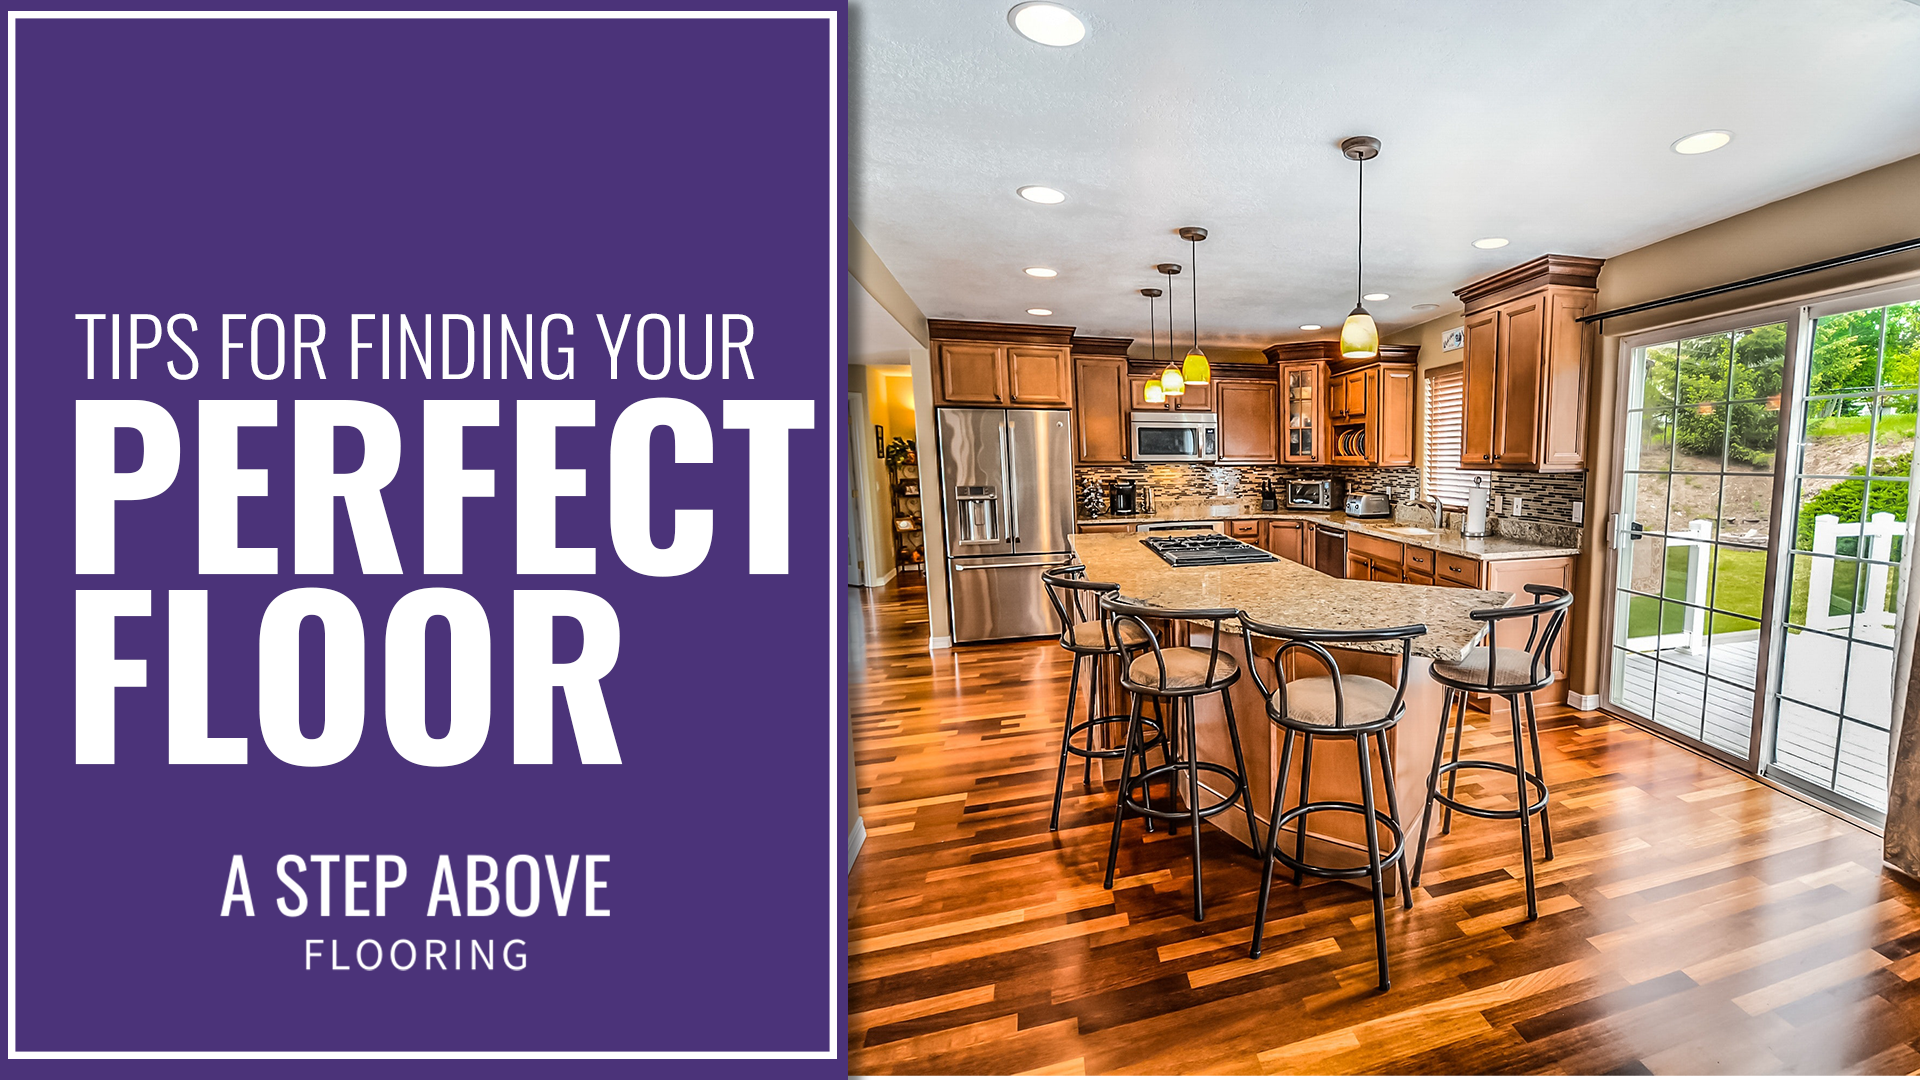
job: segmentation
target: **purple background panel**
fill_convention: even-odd
[[[825,20],[21,20],[17,30],[17,1047],[79,1051],[824,1051],[837,993],[834,856],[833,697],[831,485],[837,180],[829,107],[831,25]],[[274,759],[257,730],[257,626],[274,595],[307,585],[341,590],[358,605],[367,635],[367,722],[357,750],[337,766],[301,769]],[[437,770],[407,763],[386,740],[383,702],[385,617],[398,596],[430,586],[463,588],[485,606],[492,631],[492,730],[473,761]],[[584,589],[607,599],[621,616],[621,660],[604,684],[624,765],[582,766],[562,704],[556,706],[553,766],[512,764],[512,593],[516,588]],[[401,472],[383,494],[405,573],[363,576],[344,511],[336,513],[336,574],[292,573],[292,400],[351,397],[383,405],[403,432]],[[578,375],[572,381],[379,379],[377,350],[347,379],[349,314],[440,315],[570,315]],[[682,578],[644,578],[621,564],[608,537],[608,434],[622,407],[660,394],[692,400],[715,429],[712,464],[672,465],[667,433],[654,435],[653,532],[664,543],[678,507],[713,509],[715,540],[705,563]],[[118,508],[115,575],[73,574],[73,400],[137,396],[166,406],[182,433],[181,475],[163,496]],[[559,543],[597,548],[596,575],[521,577],[514,572],[514,400],[597,398],[596,426],[560,432],[559,466],[587,469],[587,496],[560,500]],[[609,854],[608,919],[558,916],[423,917],[436,856]],[[281,549],[278,576],[197,574],[197,401],[221,397],[278,399],[279,426],[242,431],[239,464],[271,471],[269,496],[241,500],[240,543]],[[465,467],[495,469],[496,497],[466,501],[466,575],[421,574],[421,400],[499,398],[502,426],[467,433]],[[78,588],[153,589],[153,617],[119,620],[117,655],[148,659],[148,686],[117,692],[117,764],[73,764],[73,593]],[[643,381],[631,363],[611,382],[595,314],[687,313],[695,363],[705,313],[751,315],[755,380]],[[748,575],[746,436],[720,426],[725,398],[813,400],[814,429],[792,433],[790,574]],[[249,737],[246,766],[167,765],[166,589],[210,590],[211,734]],[[284,853],[401,854],[410,875],[383,918],[349,918],[334,916],[281,917],[273,863]],[[303,971],[303,939],[446,938],[526,939],[524,972]],[[144,354],[139,381],[106,380],[104,323],[99,378],[85,379],[83,313],[194,314],[200,377],[177,382],[162,371],[170,346]],[[220,314],[321,314],[328,379],[258,381],[238,351],[231,380],[219,379]],[[429,731],[445,731],[447,633],[429,630]],[[257,916],[218,915],[229,858],[247,856]],[[320,636],[313,620],[303,630],[303,717],[318,732]],[[138,440],[123,432],[119,469],[138,464]],[[342,436],[341,468],[356,463],[359,440]]]

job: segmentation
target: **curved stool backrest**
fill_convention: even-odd
[[[1554,644],[1562,630],[1574,597],[1569,590],[1549,585],[1526,584],[1522,587],[1536,600],[1532,604],[1470,611],[1470,617],[1488,625],[1487,648],[1496,648],[1500,624],[1512,620],[1529,619],[1529,634],[1523,650],[1529,654],[1528,684],[1510,686],[1497,684],[1497,664],[1488,659],[1486,689],[1491,692],[1521,692],[1540,689],[1550,685],[1553,677],[1551,655]]]
[[[1335,706],[1334,729],[1349,727],[1346,714],[1342,670],[1327,645],[1372,644],[1399,641],[1402,650],[1394,698],[1383,716],[1353,718],[1357,725],[1366,725],[1392,719],[1401,712],[1411,668],[1413,639],[1428,633],[1424,624],[1356,631],[1295,628],[1261,623],[1242,611],[1239,616],[1248,663],[1255,682],[1273,717],[1280,720],[1288,715],[1284,671],[1284,658],[1288,652],[1296,650],[1311,656],[1325,669],[1332,681]],[[1252,639],[1255,634],[1282,641],[1272,660],[1276,684],[1271,689],[1261,676]]]
[[[1116,640],[1099,604],[1100,597],[1119,592],[1119,584],[1087,581],[1085,565],[1072,564],[1043,570],[1041,577],[1046,594],[1060,623],[1060,643],[1063,647],[1080,652],[1093,651],[1092,642],[1076,640],[1075,627],[1097,619],[1101,629],[1099,652],[1114,652]]]
[[[1228,670],[1234,662],[1229,656],[1222,664],[1223,623],[1240,615],[1238,609],[1172,609],[1134,603],[1119,599],[1117,593],[1100,596],[1099,605],[1108,620],[1111,640],[1115,642],[1121,654],[1122,685],[1131,691],[1152,694],[1164,694],[1169,680],[1165,652],[1147,619],[1209,623],[1211,630],[1208,663],[1202,685],[1187,690],[1216,689],[1215,676]],[[1150,651],[1155,658],[1159,675],[1159,686],[1146,686],[1133,683],[1128,673],[1136,657]],[[1121,624],[1129,624],[1141,634],[1137,643],[1120,631]]]

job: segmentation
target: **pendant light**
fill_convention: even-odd
[[[1155,322],[1155,310],[1154,299],[1162,295],[1162,290],[1155,288],[1145,288],[1140,290],[1141,294],[1149,299],[1150,325],[1150,358],[1157,361],[1157,326]],[[1157,376],[1147,382],[1143,390],[1144,402],[1151,404],[1163,404],[1165,400],[1165,389]]]
[[[1168,278],[1170,345],[1168,361],[1160,376],[1163,392],[1168,396],[1180,396],[1184,394],[1185,382],[1182,370],[1173,363],[1172,356],[1173,298],[1171,290],[1174,275],[1180,273],[1182,268],[1179,264],[1161,263],[1156,268]]]
[[[1183,384],[1188,385],[1204,385],[1208,383],[1210,374],[1210,364],[1197,343],[1197,243],[1207,238],[1207,230],[1197,227],[1183,227],[1178,230],[1180,238],[1190,241],[1190,265],[1194,268],[1195,278],[1190,291],[1192,295],[1193,337],[1192,346],[1182,365]],[[1172,327],[1170,323],[1170,344]]]
[[[1343,358],[1356,359],[1372,358],[1379,352],[1379,334],[1376,324],[1361,302],[1363,261],[1364,162],[1376,156],[1381,146],[1379,139],[1368,136],[1353,136],[1339,143],[1343,155],[1359,164],[1356,246],[1356,306],[1344,322],[1340,337],[1340,351]]]

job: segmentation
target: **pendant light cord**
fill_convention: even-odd
[[[1150,317],[1150,359],[1156,363],[1158,359],[1157,350],[1157,333],[1156,312],[1153,297],[1147,297],[1149,301]]]
[[[1356,215],[1356,306],[1360,306],[1362,295],[1364,224],[1364,157],[1358,160],[1359,167],[1358,182],[1358,195]]]
[[[1197,241],[1190,241],[1190,263],[1194,278],[1194,286],[1190,291],[1192,295],[1193,338],[1193,350],[1198,353],[1197,336]]]

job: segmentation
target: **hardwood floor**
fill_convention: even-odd
[[[1044,640],[927,652],[924,590],[913,587],[849,591],[850,675],[856,782],[868,837],[850,875],[849,1038],[852,1073],[1052,1074],[1139,1073],[1910,1073],[1920,1068],[1920,894],[1882,867],[1879,837],[1605,715],[1553,708],[1541,714],[1557,859],[1539,865],[1540,920],[1525,923],[1517,830],[1511,822],[1466,819],[1433,845],[1412,912],[1390,902],[1387,919],[1394,989],[1377,993],[1368,894],[1350,883],[1276,880],[1263,958],[1246,958],[1260,865],[1252,854],[1212,828],[1204,835],[1207,921],[1191,920],[1188,833],[1146,835],[1137,819],[1127,822],[1113,890],[1101,889],[1114,793],[1071,772],[1059,833],[1047,829],[1070,659]],[[1468,732],[1468,755],[1499,758],[1511,751],[1482,725]]]

